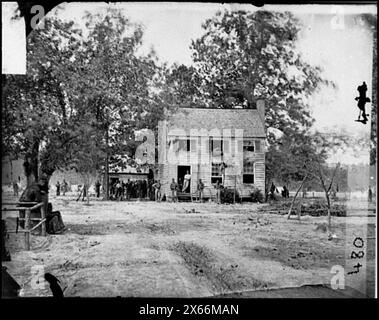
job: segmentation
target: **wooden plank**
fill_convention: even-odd
[[[42,202],[40,203],[39,203],[34,206],[30,208],[30,210],[34,210],[43,206],[45,204]]]
[[[31,216],[31,211],[29,208],[27,211],[26,209],[25,220],[25,229],[28,230],[29,230],[30,226],[31,219],[30,214]]]
[[[39,223],[29,230],[30,232],[34,230],[40,226],[41,224],[42,226],[42,228],[45,224],[46,219],[44,217],[44,219],[39,222]],[[45,234],[41,234],[44,236],[46,236],[46,232],[45,230]]]
[[[37,202],[4,202],[3,201],[2,206],[7,205],[18,205],[22,204],[31,205],[35,205],[39,203]]]
[[[16,208],[8,208],[10,209],[6,208],[3,208],[2,211],[9,211],[7,212],[12,211],[28,210],[32,208],[30,207],[18,207]]]
[[[30,249],[30,232],[25,232],[25,246],[27,251],[31,250]]]
[[[7,230],[7,233],[29,233],[29,230],[25,230],[21,229],[23,230]]]
[[[40,223],[36,225],[38,225],[42,223],[41,228],[41,234],[42,236],[46,236],[46,222],[45,224],[46,218],[46,211],[45,213],[46,206],[42,206],[41,209],[41,219],[42,219]]]

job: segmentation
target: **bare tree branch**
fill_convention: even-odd
[[[327,192],[331,192],[330,191],[332,187],[335,176],[340,166],[340,163],[338,162],[335,169],[334,168],[333,174],[331,179],[330,184],[327,190]]]

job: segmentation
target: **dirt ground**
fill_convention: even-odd
[[[285,215],[259,213],[259,207],[267,204],[218,205],[213,203],[119,202],[91,200],[90,205],[74,201],[74,196],[51,197],[54,210],[60,210],[68,230],[61,235],[31,236],[31,251],[24,251],[22,234],[10,234],[7,243],[13,261],[3,263],[11,274],[22,287],[21,296],[51,296],[51,291],[42,277],[46,271],[54,275],[60,280],[66,297],[204,297],[248,292],[264,289],[297,287],[315,284],[330,284],[332,265],[345,265],[347,252],[345,242],[346,230],[359,231],[362,227],[367,230],[370,240],[367,255],[367,296],[374,296],[375,270],[375,217],[369,216],[362,225],[360,217],[332,217],[336,238],[329,241],[327,233],[316,227],[326,221],[326,217],[303,216],[301,221],[287,220]],[[8,218],[7,223],[10,229],[14,220]]]

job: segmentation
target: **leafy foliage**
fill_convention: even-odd
[[[302,24],[289,12],[275,12],[259,11],[252,13],[241,11],[231,12],[225,11],[208,20],[203,25],[204,35],[192,42],[193,58],[198,76],[201,80],[198,92],[202,95],[205,105],[222,108],[231,108],[239,106],[254,109],[256,98],[264,98],[266,105],[265,123],[267,128],[268,144],[266,167],[266,175],[268,183],[274,178],[301,180],[303,174],[301,168],[306,158],[312,158],[315,152],[311,144],[313,137],[312,126],[314,122],[307,99],[324,85],[336,87],[333,83],[323,78],[321,67],[313,66],[306,62],[296,48],[296,41]]]
[[[153,51],[144,57],[137,52],[142,43],[143,32],[141,26],[131,22],[116,9],[109,9],[105,15],[88,13],[84,18],[89,32],[85,34],[80,30],[74,28],[74,22],[66,23],[54,17],[45,20],[45,29],[34,30],[28,39],[27,48],[27,77],[7,76],[3,85],[3,148],[8,153],[25,156],[27,166],[31,169],[25,173],[37,176],[40,163],[40,170],[50,175],[57,169],[74,167],[86,175],[103,169],[108,154],[132,155],[138,143],[134,140],[134,131],[143,128],[156,129],[158,121],[163,115],[163,110],[158,92],[162,85],[159,74],[163,71],[157,66]]]
[[[240,202],[240,196],[237,190],[236,190],[229,188],[224,188],[222,189],[221,190],[221,202],[224,203],[233,204],[234,202],[234,193],[235,195],[235,200],[236,202]]]
[[[259,189],[254,189],[251,193],[251,198],[252,202],[259,203],[265,202],[264,201],[264,196],[261,190]]]
[[[3,138],[2,143],[3,150],[7,153],[15,156],[24,155],[27,174],[33,174],[36,179],[38,175],[38,157],[44,166],[43,171],[49,175],[58,167],[63,165],[70,154],[68,146],[81,136],[77,131],[79,120],[76,116],[72,114],[72,109],[67,105],[65,85],[70,77],[71,72],[66,68],[78,45],[69,40],[77,34],[72,23],[66,23],[47,20],[44,29],[34,32],[27,40],[27,76],[6,75],[3,84],[3,109],[2,114],[3,118],[2,129]],[[68,40],[65,46],[62,45],[62,39]]]

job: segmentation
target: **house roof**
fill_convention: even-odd
[[[178,108],[174,113],[166,117],[168,126],[168,129],[172,129],[177,128],[185,130],[187,132],[192,129],[205,129],[209,131],[213,129],[217,129],[221,130],[226,129],[243,129],[243,135],[246,137],[258,137],[265,138],[266,136],[264,123],[257,109],[226,109],[204,108]]]

